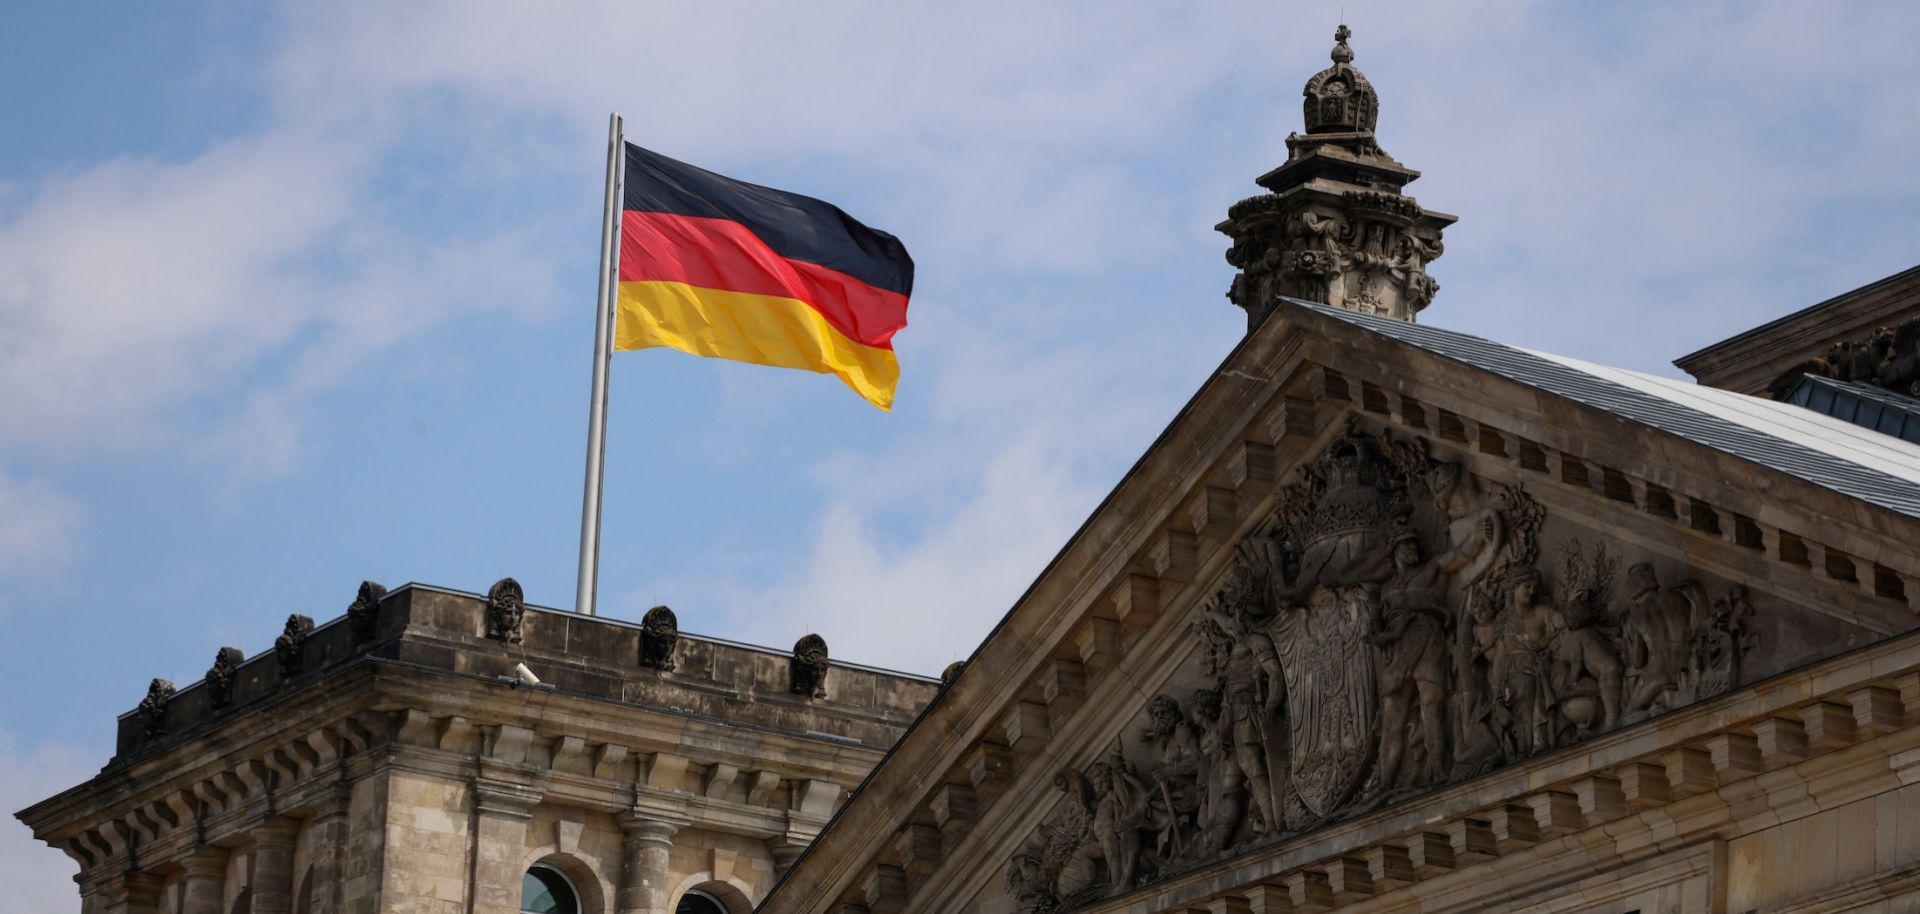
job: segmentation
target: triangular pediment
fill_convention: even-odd
[[[1916,559],[1889,544],[1913,541],[1916,520],[1903,512],[1824,478],[1754,463],[1753,455],[1610,408],[1604,386],[1590,403],[1441,342],[1426,346],[1310,307],[1288,306],[1254,331],[1042,575],[771,900],[773,910],[825,910],[838,901],[878,911],[1061,910],[1087,906],[1389,811],[1912,628]]]

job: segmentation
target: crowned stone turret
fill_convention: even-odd
[[[1240,270],[1226,296],[1247,312],[1251,328],[1271,309],[1276,296],[1290,296],[1410,321],[1431,302],[1439,286],[1426,272],[1426,265],[1442,254],[1441,232],[1457,217],[1425,210],[1401,189],[1420,176],[1385,153],[1374,136],[1380,104],[1372,84],[1352,64],[1351,31],[1343,24],[1336,31],[1331,66],[1309,78],[1303,90],[1304,133],[1288,135],[1288,161],[1256,182],[1270,192],[1239,201],[1216,228],[1233,239],[1226,260]]]

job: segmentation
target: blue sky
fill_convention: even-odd
[[[966,654],[1242,333],[1214,222],[1283,156],[1304,79],[1324,65],[1340,3],[1089,4],[508,4],[439,3],[8,5],[0,22],[0,429],[0,663],[22,687],[0,702],[0,799],[9,811],[77,782],[109,756],[112,717],[137,703],[150,677],[197,680],[222,644],[263,651],[289,612],[337,616],[362,578],[479,590],[510,574],[542,605],[572,602],[606,112],[621,110],[633,141],[741,178],[821,196],[904,239],[920,265],[896,411],[883,415],[828,378],[647,351],[614,359],[601,608],[626,619],[664,601],[689,630],[778,645],[818,630],[839,658],[929,673]],[[1356,60],[1382,94],[1381,143],[1426,176],[1411,188],[1426,206],[1461,216],[1433,270],[1443,287],[1426,320],[1524,346],[1652,372],[1699,345],[1914,264],[1920,228],[1920,65],[1908,47],[1920,15],[1898,4],[1347,2]],[[0,822],[0,870],[52,910],[74,897],[56,856]]]

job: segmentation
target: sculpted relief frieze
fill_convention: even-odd
[[[1058,774],[1065,800],[1008,861],[1005,886],[1032,913],[1069,910],[1252,847],[1268,844],[1650,718],[1781,668],[1783,653],[1762,649],[1758,632],[1784,636],[1794,625],[1762,620],[1747,592],[1552,516],[1523,486],[1485,480],[1461,462],[1433,457],[1424,441],[1367,431],[1352,422],[1283,490],[1272,521],[1240,543],[1225,581],[1192,615],[1190,660],[1095,763]]]

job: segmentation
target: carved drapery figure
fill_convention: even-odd
[[[1264,631],[1253,604],[1241,601],[1226,609],[1216,606],[1205,610],[1206,618],[1219,630],[1229,648],[1221,675],[1223,706],[1220,727],[1227,754],[1218,761],[1220,804],[1214,811],[1217,818],[1211,823],[1214,846],[1223,850],[1234,841],[1249,810],[1254,814],[1250,829],[1256,835],[1278,831],[1281,824],[1274,780],[1270,777],[1268,745],[1285,691],[1284,678],[1271,637]]]
[[[1378,782],[1381,789],[1426,785],[1436,777],[1446,750],[1447,625],[1446,590],[1448,577],[1460,560],[1459,553],[1450,553],[1432,561],[1421,562],[1419,535],[1407,528],[1393,540],[1394,575],[1381,588],[1379,606],[1381,615],[1374,633],[1367,639],[1377,648],[1381,735]],[[1401,763],[1407,752],[1410,721],[1416,725],[1418,762],[1402,781]]]
[[[142,719],[143,735],[148,738],[156,737],[165,733],[167,709],[175,693],[175,687],[171,681],[160,678],[153,678],[150,683],[148,691],[136,709]]]
[[[286,621],[283,631],[275,640],[274,647],[281,681],[289,680],[300,674],[303,668],[303,650],[306,639],[314,629],[314,622],[311,617],[301,614],[291,614]]]
[[[829,668],[828,648],[823,638],[816,634],[807,634],[796,642],[790,661],[789,692],[814,698],[823,698],[826,694],[825,683]]]
[[[1562,630],[1561,616],[1541,595],[1541,578],[1533,569],[1522,569],[1508,581],[1506,608],[1497,621],[1498,633],[1491,654],[1490,681],[1497,697],[1496,712],[1508,757],[1532,756],[1555,748],[1556,729],[1552,715],[1557,703],[1550,676],[1553,652]]]
[[[642,667],[665,671],[675,670],[674,652],[678,639],[677,618],[670,608],[662,605],[651,608],[643,617],[641,634],[639,663]]]
[[[523,638],[522,626],[525,612],[524,591],[514,579],[508,577],[498,581],[487,592],[486,637],[512,644],[522,643]]]
[[[244,660],[244,655],[240,649],[233,647],[222,647],[217,652],[215,661],[206,673],[204,679],[210,706],[222,710],[231,704],[239,667]]]
[[[371,581],[363,581],[347,611],[346,615],[354,643],[358,645],[370,641],[374,636],[378,619],[378,609],[387,592],[386,587]]]

